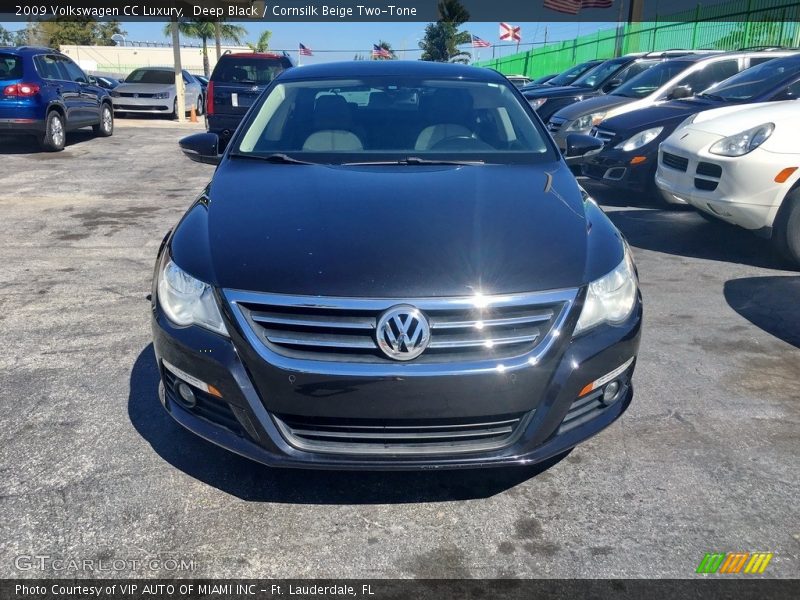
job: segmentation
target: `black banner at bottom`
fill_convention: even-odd
[[[526,580],[293,580],[133,579],[60,579],[0,580],[0,599],[5,600],[201,600],[312,600],[355,598],[361,600],[496,600],[530,600],[546,598],[585,599],[627,599],[634,600],[667,599],[740,600],[795,599],[800,597],[800,580],[773,580],[738,577],[723,578],[698,576],[697,579],[673,580],[560,580],[554,579]]]

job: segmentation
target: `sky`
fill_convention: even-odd
[[[396,50],[399,58],[414,59],[419,58],[418,42],[423,37],[426,24],[422,22],[414,23],[399,22],[371,23],[348,22],[342,23],[239,23],[248,29],[247,41],[255,41],[264,29],[273,31],[270,46],[274,49],[285,49],[295,52],[301,42],[316,53],[311,57],[302,57],[302,64],[311,64],[336,60],[351,60],[356,53],[368,55],[374,43],[384,39]],[[617,23],[567,23],[561,22],[541,23],[513,23],[521,27],[522,43],[520,51],[533,47],[524,43],[543,42],[546,34],[548,42],[572,39],[580,35],[615,27]],[[126,40],[169,42],[163,34],[164,23],[148,22],[124,22],[121,27],[127,32]],[[491,43],[498,44],[499,23],[469,22],[463,28]],[[482,48],[476,57],[477,49],[467,48],[473,55],[473,60],[492,58],[492,48]],[[515,47],[495,47],[495,56],[503,56],[516,52]],[[20,23],[1,23],[7,30],[18,30],[25,26]]]

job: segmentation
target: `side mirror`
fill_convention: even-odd
[[[603,92],[609,92],[615,89],[620,86],[624,82],[620,79],[614,79],[606,83],[603,87]]]
[[[179,142],[180,148],[187,157],[196,162],[207,164],[217,165],[220,161],[219,146],[219,139],[216,133],[198,133],[182,138]]]
[[[680,99],[690,97],[692,94],[692,89],[688,86],[678,86],[672,90],[668,96],[668,99],[672,100],[675,99]]]
[[[600,151],[604,145],[603,141],[593,136],[582,134],[569,134],[566,138],[566,149],[564,154],[567,159],[576,159],[584,156],[587,154]],[[569,160],[566,162],[577,162]]]

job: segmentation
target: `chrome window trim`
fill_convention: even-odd
[[[234,316],[237,329],[262,359],[272,366],[288,371],[329,375],[389,377],[400,376],[440,376],[473,373],[506,372],[530,367],[541,362],[563,332],[563,328],[578,295],[578,288],[539,292],[477,296],[406,298],[360,298],[295,295],[254,292],[222,288],[221,294]],[[539,344],[528,353],[509,359],[488,359],[443,363],[392,362],[384,364],[324,361],[287,357],[275,352],[265,345],[249,325],[239,303],[252,303],[286,307],[321,309],[366,310],[379,312],[399,304],[410,304],[422,310],[434,310],[485,307],[507,307],[544,304],[562,303],[561,311],[555,318],[553,326]]]

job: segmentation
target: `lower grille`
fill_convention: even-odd
[[[694,184],[697,189],[704,191],[715,191],[718,186],[719,182],[712,180],[697,178],[694,179]]]
[[[683,157],[666,152],[662,152],[661,158],[661,162],[663,165],[673,169],[685,172],[688,167],[688,159]]]
[[[583,424],[596,417],[604,411],[606,407],[600,400],[603,393],[603,389],[598,389],[590,394],[574,401],[558,430],[558,434],[564,433],[574,428]]]
[[[242,326],[255,335],[254,343],[288,359],[354,363],[397,364],[380,350],[376,341],[377,322],[384,311],[396,305],[405,304],[413,305],[423,313],[430,326],[430,342],[425,351],[410,363],[436,364],[509,358],[526,354],[548,341],[560,319],[564,317],[576,294],[575,290],[548,293],[482,297],[478,302],[473,298],[383,299],[300,297],[239,292],[226,290],[225,294]]]
[[[485,451],[501,448],[514,442],[521,432],[531,413],[514,414],[471,419],[449,420],[438,419],[420,420],[388,420],[321,418],[283,415],[273,417],[279,429],[288,442],[297,448],[320,452],[351,454],[428,454]]]
[[[190,408],[181,403],[175,389],[178,379],[173,373],[166,369],[162,369],[162,375],[166,396],[168,400],[198,417],[217,425],[221,426],[239,435],[244,435],[244,430],[234,414],[229,404],[221,399],[206,393],[197,388],[191,386],[196,399],[196,405]]]
[[[722,176],[722,166],[712,163],[704,162],[699,162],[695,174],[708,177],[719,178]]]

